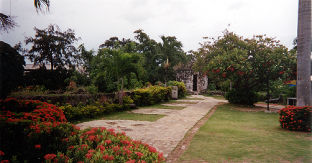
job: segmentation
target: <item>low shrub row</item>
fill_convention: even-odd
[[[112,129],[98,128],[88,129],[83,131],[74,125],[68,123],[62,110],[53,105],[38,101],[8,99],[0,102],[0,161],[3,162],[84,162],[145,162],[164,162],[162,154],[157,152],[156,149],[146,144],[132,140],[123,133],[115,133]]]
[[[183,82],[173,81],[169,81],[168,84],[168,86],[177,86],[178,88],[178,98],[182,98],[186,96],[187,95],[187,91],[184,83]]]
[[[279,111],[280,117],[279,121],[282,128],[295,131],[306,131],[311,132],[312,120],[311,122],[312,112],[312,106],[307,106],[299,107],[293,106],[289,106],[285,108],[284,108]]]
[[[94,118],[103,115],[108,114],[114,112],[120,111],[124,111],[130,109],[130,105],[128,104],[118,105],[120,104],[103,104],[95,103],[95,104],[83,106],[83,105],[74,106],[70,105],[61,106],[60,109],[62,109],[67,119],[71,122],[79,120],[86,118]]]
[[[171,96],[171,87],[154,86],[150,86],[146,88],[136,89],[133,92],[132,98],[137,106],[143,106],[155,104],[163,101],[167,101],[170,100]]]

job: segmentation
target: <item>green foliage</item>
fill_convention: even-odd
[[[184,82],[173,81],[169,81],[168,84],[168,86],[177,86],[178,88],[178,98],[182,98],[186,96],[187,94],[187,92]]]
[[[284,108],[279,111],[280,117],[280,126],[285,129],[296,131],[302,131],[311,132],[311,128],[312,120],[311,121],[312,113],[312,107],[310,106],[299,107],[293,106],[289,106],[285,108]]]
[[[161,42],[157,42],[149,37],[143,30],[137,30],[133,33],[135,33],[135,39],[138,41],[137,46],[138,51],[144,55],[145,62],[144,67],[147,72],[147,81],[154,83],[158,81],[165,83],[170,80],[174,80],[176,76],[176,72],[174,71],[174,67],[180,63],[184,63],[186,60],[186,55],[182,48],[182,43],[175,38],[177,37],[171,36],[161,36]]]
[[[133,97],[134,103],[138,106],[143,106],[155,104],[163,101],[167,101],[170,99],[171,95],[171,89],[170,87],[154,86],[150,86],[150,87],[139,89],[135,89],[133,92]]]
[[[120,49],[116,49],[110,50],[112,49],[103,48],[105,49],[100,49],[98,53],[94,58],[91,63],[91,71],[90,75],[93,83],[97,86],[99,91],[104,92],[113,92],[118,90],[122,88],[124,84],[126,85],[125,86],[130,88],[142,85],[140,81],[145,72],[142,66],[142,58],[139,54],[135,53],[127,53]],[[123,83],[124,79],[127,79],[125,83]]]
[[[195,70],[208,74],[209,78],[213,80],[216,83],[220,83],[219,87],[229,86],[229,83],[223,83],[228,80],[232,82],[232,87],[236,90],[244,91],[250,93],[237,93],[235,94],[249,95],[261,90],[266,90],[267,86],[267,81],[271,82],[280,79],[285,79],[290,78],[293,74],[294,68],[296,64],[296,57],[293,53],[289,53],[287,48],[274,39],[260,35],[261,36],[256,36],[251,39],[245,39],[231,32],[225,31],[223,36],[213,40],[203,43],[198,52],[194,53],[196,55]],[[251,102],[256,100],[246,100]],[[232,96],[232,93],[228,94]]]
[[[68,81],[73,81],[79,86],[85,86],[90,85],[91,82],[88,76],[87,75],[87,74],[79,72],[79,71],[76,70],[72,72],[70,77],[66,79],[66,81],[64,82],[69,83]]]
[[[134,99],[133,101],[130,96],[123,96],[123,104],[133,104],[134,103]]]
[[[237,89],[233,89],[226,93],[225,98],[231,103],[235,104],[252,105],[256,102],[257,102],[257,94],[254,92],[242,89],[240,90]]]
[[[3,99],[13,90],[21,83],[23,77],[25,61],[24,62],[24,57],[20,55],[17,51],[8,44],[4,42],[0,41],[0,88],[1,96],[0,98]]]
[[[87,91],[91,94],[96,94],[98,92],[98,88],[94,85],[89,85],[91,86],[87,86]]]
[[[123,111],[130,109],[129,102],[132,102],[131,99],[127,98],[127,95],[126,98],[126,102],[124,105],[114,104],[103,104],[97,103],[90,105],[85,105],[87,106],[81,105],[76,106],[68,105],[62,106],[59,108],[63,110],[66,117],[70,122],[76,121],[84,119],[96,118],[97,117],[109,114],[109,113]]]

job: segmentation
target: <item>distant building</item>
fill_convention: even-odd
[[[38,65],[34,66],[33,64],[26,64],[24,67],[25,72],[27,72],[38,69],[41,67]],[[85,69],[81,66],[76,67],[78,66],[74,67],[76,68],[76,70],[82,73],[85,72]],[[51,70],[51,65],[49,64],[45,64],[46,71],[47,70]],[[70,68],[67,66],[64,67],[68,70]],[[55,66],[54,69],[56,69]]]
[[[187,65],[183,67],[181,67],[176,70],[177,71],[176,80],[184,83],[188,92],[189,93],[194,94],[198,94],[206,90],[208,86],[208,79],[207,75],[202,74],[198,72],[194,72],[192,69],[192,65],[190,64]]]

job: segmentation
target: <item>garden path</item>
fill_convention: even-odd
[[[125,120],[97,120],[76,124],[82,129],[90,127],[101,127],[112,128],[119,132],[125,132],[129,136],[135,140],[139,140],[152,146],[158,149],[158,151],[162,152],[166,158],[168,155],[177,145],[184,137],[188,130],[189,130],[202,118],[216,105],[220,102],[227,102],[224,100],[218,100],[211,97],[207,97],[199,95],[192,95],[191,98],[201,98],[202,100],[178,100],[178,102],[170,104],[176,106],[183,106],[187,107],[181,110],[152,108],[146,109],[138,109],[131,111],[135,113],[146,114],[162,114],[166,116],[154,122],[143,121]],[[180,101],[183,103],[178,103]]]

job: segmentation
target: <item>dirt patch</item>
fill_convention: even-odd
[[[219,104],[215,106],[201,119],[187,132],[184,138],[180,141],[176,147],[168,156],[166,160],[166,162],[177,162],[178,160],[181,156],[186,150],[190,144],[191,141],[200,127],[204,125],[207,120],[213,115],[218,106],[223,104],[225,103],[217,103]],[[203,161],[196,160],[192,160],[192,162],[201,162]]]

